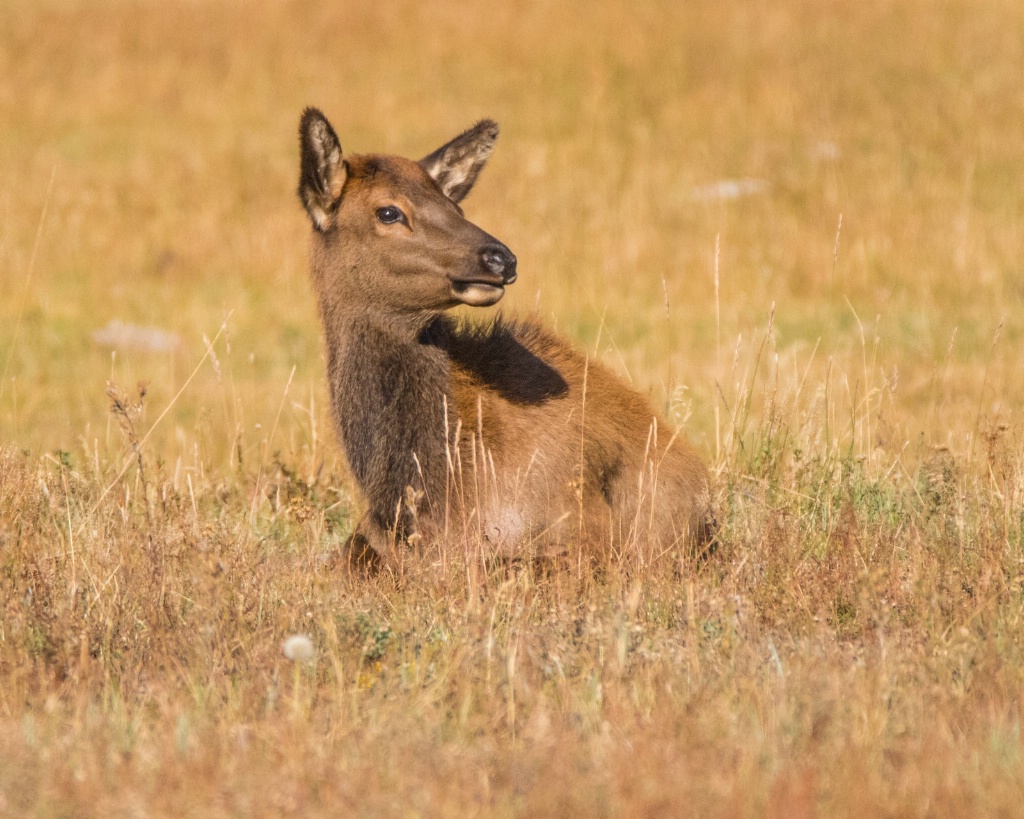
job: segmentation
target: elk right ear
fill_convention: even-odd
[[[464,199],[471,189],[493,150],[499,131],[498,124],[491,120],[482,120],[473,127],[421,160],[419,164],[436,182],[444,194],[457,203]]]
[[[337,207],[347,175],[347,168],[343,158],[340,143],[334,130],[322,112],[315,108],[307,108],[303,113],[299,128],[301,155],[301,169],[298,193],[316,229],[322,232],[326,230],[332,214]]]

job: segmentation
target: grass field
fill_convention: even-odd
[[[0,11],[0,816],[1016,816],[1024,803],[1024,367],[1024,5],[1002,0],[574,3],[537,0],[474,4],[189,0],[8,0]],[[309,103],[324,108],[347,150],[424,155],[484,115],[503,124],[497,151],[466,205],[467,215],[518,254],[521,273],[501,309],[538,314],[651,394],[713,464],[723,545],[713,560],[684,572],[518,573],[466,564],[460,555],[414,562],[406,579],[347,577],[333,561],[359,507],[329,420],[319,325],[306,271],[307,221],[296,198],[298,113]],[[180,341],[162,352],[93,339],[112,320],[162,330]],[[292,664],[280,647],[292,633],[311,637],[316,658]]]

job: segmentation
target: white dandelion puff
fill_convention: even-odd
[[[295,662],[307,661],[313,659],[315,653],[315,649],[312,641],[308,636],[301,634],[296,634],[288,637],[283,644],[283,652],[286,658]]]

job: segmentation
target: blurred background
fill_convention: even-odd
[[[1024,387],[1019,360],[1024,318],[1024,5],[996,0],[681,3],[676,0],[577,3],[531,0],[460,4],[203,0],[8,0],[0,15],[0,445],[98,460],[125,448],[105,390],[108,381],[129,392],[146,382],[142,431],[170,407],[146,445],[162,462],[219,473],[254,451],[290,451],[331,468],[338,457],[326,405],[322,340],[306,271],[307,221],[297,199],[297,121],[304,105],[322,107],[349,152],[383,151],[421,157],[484,115],[503,126],[498,148],[466,205],[467,216],[508,244],[519,257],[521,276],[499,307],[517,313],[535,312],[650,393],[710,459],[724,457],[741,403],[754,416],[780,412],[796,425],[813,418],[823,445],[899,455],[909,443],[968,451],[993,428],[1017,427]]]

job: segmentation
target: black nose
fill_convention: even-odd
[[[508,248],[499,243],[485,245],[481,250],[480,256],[483,267],[493,274],[501,276],[505,284],[510,284],[516,280],[517,259]]]

